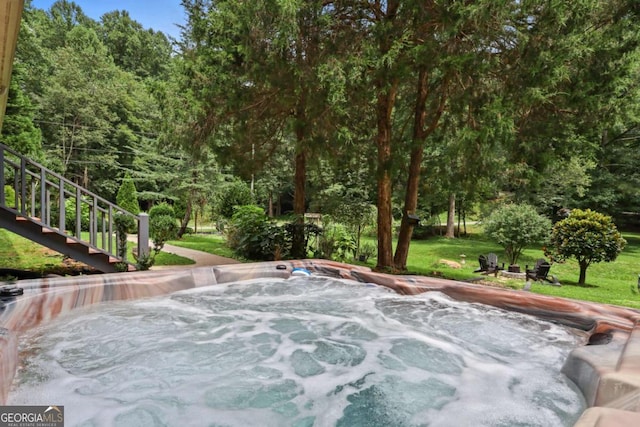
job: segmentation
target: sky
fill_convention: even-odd
[[[180,0],[73,0],[76,4],[80,6],[85,14],[94,20],[99,21],[101,16],[105,13],[117,10],[127,10],[132,19],[138,22],[146,29],[150,28],[157,31],[161,31],[179,40],[180,29],[175,24],[183,24],[185,20],[184,14],[184,10],[180,4]],[[55,0],[32,0],[32,7],[41,9],[48,10]]]

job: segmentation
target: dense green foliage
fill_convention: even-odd
[[[267,216],[263,208],[255,205],[245,205],[243,206],[236,206],[226,234],[229,247],[240,257],[252,260],[277,260],[290,258],[293,238],[293,229],[298,225],[293,222],[285,223],[281,225],[276,223],[274,219]],[[306,224],[303,231],[305,251],[309,251],[311,242],[317,240],[321,230],[313,224]]]
[[[282,253],[285,249],[285,238],[284,229],[276,225],[265,213],[263,208],[253,205],[236,206],[232,217],[227,234],[228,244],[239,256],[253,260],[266,260],[281,259]]]
[[[114,215],[113,221],[114,220],[116,234],[117,244],[117,253],[120,258],[126,261],[128,252],[127,237],[128,233],[136,226],[134,218],[128,215],[119,212]]]
[[[348,231],[347,227],[339,223],[330,223],[324,226],[323,232],[319,237],[319,242],[318,247],[313,256],[319,258],[332,259],[343,262],[352,261],[357,254],[358,248],[353,234]]]
[[[357,256],[360,252],[361,238],[366,229],[375,226],[376,216],[376,208],[369,202],[367,197],[360,188],[356,187],[347,188],[343,185],[335,184],[330,186],[324,191],[320,192],[318,199],[323,208],[323,210],[327,215],[323,216],[323,221],[327,222],[336,222],[346,226],[350,235],[350,239],[355,246],[353,250]],[[332,232],[324,233],[324,238],[328,239]]]
[[[16,195],[15,191],[12,186],[8,185],[5,185],[4,188],[5,203],[9,206],[14,206],[16,201]]]
[[[10,84],[5,118],[0,136],[0,142],[12,148],[18,152],[28,155],[35,159],[39,160],[42,155],[41,139],[42,137],[40,129],[34,125],[33,121],[36,109],[21,86],[23,75],[19,66],[17,66],[14,71]]]
[[[76,229],[77,207],[76,198],[70,198],[65,200],[65,226],[67,230],[75,235]],[[81,231],[89,231],[90,223],[90,211],[88,203],[81,203],[80,209],[81,217],[80,219]]]
[[[175,212],[172,206],[165,202],[164,202],[152,207],[149,212],[149,235],[153,242],[154,253],[159,254],[167,241],[176,238],[178,230],[178,226],[176,221]]]
[[[588,209],[584,210],[576,209],[566,218],[556,223],[553,228],[549,244],[545,251],[546,255],[551,256],[553,261],[561,262],[569,258],[576,258],[580,267],[580,276],[578,281],[581,285],[585,284],[587,268],[594,263],[614,261],[625,246],[626,242],[613,222],[611,217]]]
[[[234,181],[227,184],[222,191],[218,200],[217,201],[216,212],[225,219],[230,219],[234,215],[236,207],[241,206],[249,205],[254,202],[254,198],[249,187],[241,181]]]
[[[537,243],[541,244],[545,243],[549,236],[551,229],[551,221],[547,218],[538,214],[533,206],[525,204],[505,204],[496,209],[487,219],[484,223],[484,229],[486,234],[492,239],[505,248],[505,253],[511,265],[516,264],[523,250],[527,247]]]
[[[129,212],[135,215],[140,214],[140,207],[138,201],[137,195],[137,191],[134,183],[129,173],[128,172],[125,176],[116,196],[116,201],[117,205]]]
[[[228,219],[237,205],[258,202],[270,214],[293,212],[296,225],[290,227],[293,256],[306,256],[305,210],[342,217],[356,233],[356,248],[368,205],[377,207],[378,268],[406,269],[413,226],[407,218],[422,212],[433,217],[449,209],[447,229],[452,230],[456,211],[463,222],[466,214],[490,202],[527,202],[549,218],[562,207],[599,209],[617,220],[637,220],[640,207],[640,102],[640,32],[636,31],[640,10],[636,0],[560,2],[491,1],[461,2],[312,0],[308,1],[242,2],[231,0],[183,0],[187,20],[175,45],[164,34],[144,28],[124,11],[108,12],[98,22],[87,17],[74,2],[58,0],[47,11],[25,4],[3,140],[99,195],[113,201],[127,172],[135,182],[142,208],[169,199],[178,209],[183,233],[190,219],[217,211]],[[222,182],[243,181],[245,189],[227,193]],[[250,181],[253,199],[246,197]]]

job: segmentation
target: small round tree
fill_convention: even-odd
[[[516,264],[519,257],[524,249],[528,246],[538,243],[542,244],[548,239],[551,228],[551,221],[547,218],[537,213],[533,206],[525,204],[507,204],[501,206],[492,213],[486,221],[484,225],[484,230],[487,235],[505,248],[505,253],[511,265]]]
[[[593,263],[614,261],[626,245],[626,241],[618,231],[611,217],[588,209],[584,210],[574,209],[567,218],[556,223],[552,230],[550,243],[545,251],[545,255],[550,256],[553,260],[560,261],[570,258],[574,258],[578,261],[580,268],[580,273],[578,284],[585,285],[587,267]]]

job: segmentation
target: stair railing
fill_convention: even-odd
[[[115,215],[120,214],[133,217],[137,225],[138,247],[139,256],[149,255],[149,219],[147,214],[143,213],[136,215],[97,195],[0,143],[0,206],[41,225],[63,234],[72,239],[104,252],[115,258],[124,261],[119,255],[115,223]],[[72,212],[75,219],[72,224],[66,220],[68,211]],[[81,237],[83,229],[88,231],[89,239]]]

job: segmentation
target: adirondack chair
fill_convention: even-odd
[[[480,272],[484,272],[488,271],[489,266],[486,255],[480,255],[478,259],[480,267],[478,269],[474,270],[474,273]]]
[[[545,281],[550,283],[554,285],[560,286],[560,284],[555,276],[549,274],[551,266],[545,259],[542,258],[537,260],[535,265],[533,269],[529,269],[528,266],[529,265],[525,266],[526,280],[541,281]]]
[[[504,270],[504,263],[501,268],[498,264],[498,256],[494,253],[490,253],[486,255],[480,255],[479,260],[480,268],[473,272],[479,272],[482,274],[492,274],[497,275],[500,270]]]

